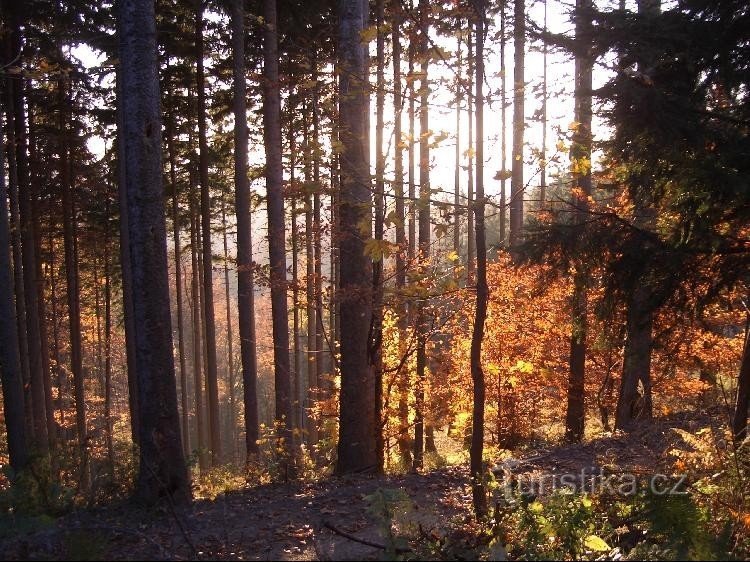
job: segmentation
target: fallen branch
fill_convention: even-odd
[[[383,550],[388,550],[389,547],[385,545],[360,538],[337,527],[328,521],[324,521],[323,526],[328,529],[341,536],[350,540],[364,545]],[[403,554],[411,552],[411,548],[395,547],[394,551],[398,554]]]

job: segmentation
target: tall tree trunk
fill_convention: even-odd
[[[0,371],[3,395],[3,409],[7,433],[8,449],[11,467],[18,473],[24,469],[28,460],[23,391],[23,379],[20,360],[18,336],[14,303],[11,257],[9,252],[10,244],[10,231],[8,218],[7,193],[4,173],[0,173]],[[0,149],[0,170],[4,170],[4,151]],[[2,139],[2,118],[0,114],[0,139]]]
[[[131,426],[131,437],[134,444],[138,444],[140,440],[140,420],[138,399],[138,378],[136,366],[136,348],[135,315],[133,300],[133,282],[130,257],[130,230],[127,201],[126,185],[125,144],[124,135],[123,89],[122,67],[118,65],[116,72],[117,112],[118,174],[118,197],[120,216],[120,256],[123,302],[124,327],[126,343],[126,359],[129,407]],[[121,34],[120,20],[118,16],[117,27],[117,33]]]
[[[547,42],[544,40],[542,49],[543,57],[543,67],[542,90],[541,94],[542,98],[541,116],[542,128],[542,139],[540,169],[541,178],[540,179],[540,190],[538,207],[543,208],[546,200],[547,178],[546,179],[547,165],[546,157],[547,151],[547,92],[548,88],[547,73]],[[547,0],[543,0],[543,7],[544,11],[543,22],[543,29],[546,34],[547,30]]]
[[[475,218],[472,210],[475,199],[474,158],[475,153],[474,140],[474,107],[475,101],[473,95],[468,95],[468,141],[469,139],[467,170],[467,207],[469,211],[467,215],[467,285],[473,285],[475,277],[476,253],[475,240]],[[470,24],[467,41],[468,50],[467,57],[467,62],[469,78],[469,92],[473,90],[475,73],[474,40],[472,36],[472,29]]]
[[[205,472],[209,464],[206,455],[206,448],[207,440],[204,416],[203,383],[204,366],[203,353],[204,346],[201,309],[202,305],[202,295],[200,275],[199,252],[199,239],[197,213],[198,198],[192,169],[189,173],[190,189],[190,210],[191,265],[192,324],[193,332],[192,340],[195,402],[196,437],[198,453],[199,468],[201,473]],[[188,143],[192,148],[192,142]]]
[[[111,333],[111,268],[110,245],[110,202],[108,195],[105,207],[106,220],[104,238],[104,362],[104,407],[105,437],[107,456],[111,476],[115,478],[115,469],[112,418],[111,414],[112,404],[112,356]]]
[[[10,154],[9,162],[15,167],[15,180],[17,188],[20,223],[21,255],[25,317],[23,328],[26,332],[31,400],[33,411],[33,445],[43,454],[49,453],[49,440],[46,414],[40,326],[37,275],[36,245],[34,237],[31,189],[28,165],[25,104],[23,88],[24,82],[19,79],[6,82],[7,131]],[[13,53],[21,53],[21,42],[19,14],[13,10],[10,44]]]
[[[264,0],[263,83],[263,118],[266,159],[266,180],[270,269],[274,353],[275,418],[279,426],[279,437],[290,461],[292,453],[292,438],[290,429],[292,421],[292,405],[290,373],[286,267],[285,240],[284,234],[285,226],[281,131],[281,111],[278,57],[277,7],[276,0]]]
[[[313,157],[313,208],[314,296],[316,324],[315,329],[315,347],[317,354],[313,379],[308,380],[308,392],[307,407],[309,411],[321,385],[324,371],[323,355],[324,345],[324,330],[322,292],[322,255],[321,232],[321,180],[320,171],[321,149],[319,140],[320,124],[319,92],[317,59],[313,58],[312,78],[315,83],[312,93]],[[308,441],[311,446],[319,442],[319,433],[317,420],[311,419],[308,425]]]
[[[417,94],[415,86],[416,81],[414,72],[415,46],[413,36],[410,36],[407,54],[408,62],[409,95],[408,116],[408,176],[408,240],[407,263],[414,264],[416,256],[416,183],[415,132],[416,100]],[[409,303],[409,316],[412,321],[415,313],[413,303]]]
[[[384,241],[385,195],[385,160],[383,136],[384,125],[385,79],[384,73],[385,61],[384,0],[376,0],[376,21],[377,29],[376,54],[376,136],[375,143],[376,157],[375,168],[374,215],[374,239],[379,242]],[[374,373],[376,397],[376,443],[378,463],[378,471],[383,471],[385,454],[383,435],[384,426],[383,419],[383,369],[382,346],[383,314],[383,279],[384,255],[376,253],[373,257],[372,272],[373,298],[368,359]]]
[[[428,16],[429,12],[429,3],[425,0],[420,0],[419,7],[420,41],[419,45],[421,62],[420,101],[420,124],[419,179],[420,183],[419,198],[419,252],[420,268],[425,275],[430,257],[430,237],[431,233],[430,214],[430,156],[429,145],[431,136],[429,126],[428,36],[429,28]],[[414,470],[420,470],[423,466],[424,442],[425,384],[427,360],[426,352],[427,336],[427,321],[424,300],[417,302],[417,342],[415,404]]]
[[[151,504],[168,495],[171,502],[182,503],[190,500],[191,492],[180,437],[172,340],[165,216],[162,187],[161,134],[155,15],[153,2],[149,0],[119,0],[120,36],[119,41],[122,70],[122,103],[126,190],[129,227],[133,301],[136,331],[136,364],[138,379],[140,427],[140,463],[135,495],[142,502]]]
[[[523,167],[524,163],[525,89],[525,0],[515,0],[514,5],[514,69],[513,136],[510,215],[509,247],[514,250],[522,240],[523,217],[524,211],[524,178]]]
[[[394,157],[394,184],[396,215],[396,241],[397,245],[395,283],[397,302],[399,345],[399,356],[403,357],[407,350],[406,342],[408,326],[408,319],[403,292],[406,285],[406,261],[407,243],[405,227],[406,222],[404,192],[404,181],[402,119],[403,100],[401,70],[401,51],[400,30],[402,18],[400,0],[392,0],[391,10],[392,18],[393,71],[394,135],[395,142]],[[397,374],[398,380],[398,435],[397,439],[399,454],[403,466],[410,466],[412,461],[408,413],[409,385],[409,369],[404,365]],[[408,145],[412,146],[412,141],[408,138]]]
[[[472,481],[473,503],[478,518],[484,516],[487,511],[487,501],[484,480],[485,474],[483,462],[485,392],[485,383],[481,360],[481,348],[484,335],[484,325],[487,313],[489,293],[487,282],[486,261],[486,245],[485,232],[483,171],[484,163],[483,150],[484,146],[483,126],[484,34],[485,13],[484,0],[478,0],[475,5],[477,10],[476,35],[476,77],[475,81],[476,143],[476,201],[473,207],[476,220],[476,237],[477,259],[476,282],[476,309],[471,344],[471,370],[473,386],[472,440],[470,454],[470,469]]]
[[[211,461],[214,466],[221,464],[222,460],[220,419],[218,395],[218,378],[216,348],[216,328],[213,292],[213,267],[211,235],[211,206],[208,161],[207,127],[206,122],[207,116],[204,71],[203,18],[203,0],[197,0],[195,39],[196,59],[196,85],[198,108],[199,160],[199,174],[200,190],[204,297],[203,308],[205,327],[204,334],[206,349],[207,412],[211,451]]]
[[[456,65],[458,70],[455,77],[456,98],[455,96],[456,112],[455,128],[456,126],[455,149],[454,182],[454,214],[453,237],[453,250],[456,255],[460,255],[461,223],[460,217],[462,213],[461,208],[461,153],[460,146],[461,138],[460,134],[461,116],[461,107],[463,99],[463,84],[461,75],[462,65],[461,35],[457,39],[457,61]]]
[[[167,116],[168,120],[166,125],[167,143],[167,149],[169,161],[169,173],[172,195],[172,203],[171,207],[172,217],[173,241],[175,272],[178,342],[178,353],[180,369],[180,398],[183,453],[187,458],[190,454],[189,408],[188,393],[188,381],[186,363],[183,306],[182,250],[180,233],[179,212],[179,195],[177,182],[175,140],[175,133],[174,128],[175,122],[174,105],[171,105]]]
[[[228,460],[233,463],[235,459],[236,436],[235,438],[236,420],[235,395],[234,389],[235,383],[234,349],[232,319],[232,309],[230,297],[230,285],[228,244],[225,195],[222,193],[222,222],[224,261],[224,274],[226,317],[227,359],[227,374],[226,381],[228,388],[228,409],[227,438],[230,445],[230,449],[228,455]]]
[[[71,139],[68,125],[71,119],[69,112],[71,104],[70,83],[63,78],[61,82],[61,92],[62,110],[60,116],[60,173],[63,197],[63,221],[67,303],[69,318],[69,326],[71,357],[71,370],[73,374],[73,380],[76,409],[76,427],[81,463],[82,484],[85,490],[88,480],[88,444],[84,390],[85,384],[83,369],[79,275],[76,245],[76,215],[73,190],[73,178],[71,158]]]
[[[578,260],[574,273],[574,290],[572,298],[572,325],[566,419],[566,440],[577,442],[583,438],[585,417],[585,372],[587,325],[587,299],[588,275],[585,264]],[[571,152],[571,161],[590,161],[592,146],[592,72],[593,62],[588,53],[581,53],[575,59],[575,110],[574,120],[579,124],[575,131]],[[578,172],[574,173],[573,181],[580,194],[573,197],[578,208],[576,220],[581,228],[586,218],[587,201],[592,189],[590,166],[577,166]],[[589,36],[591,25],[589,10],[591,6],[591,0],[576,0],[575,29],[576,37],[580,39]]]
[[[295,134],[293,119],[295,111],[293,106],[290,111],[289,135],[290,157],[290,182],[295,192],[291,198],[291,230],[292,276],[292,315],[293,319],[292,340],[292,370],[291,374],[292,388],[292,417],[291,421],[295,436],[300,425],[300,416],[299,405],[301,366],[300,347],[300,310],[299,287],[299,254],[298,250],[299,228],[297,219],[299,212],[297,208],[296,149]]]
[[[235,175],[235,210],[237,225],[237,266],[238,288],[238,309],[242,370],[246,443],[246,458],[249,463],[258,453],[257,366],[252,248],[252,228],[250,212],[250,192],[247,174],[248,162],[248,138],[245,60],[244,0],[232,0],[232,45],[234,89],[233,96],[233,103],[235,127],[234,131]]]
[[[499,240],[502,247],[506,242],[507,225],[506,221],[507,213],[507,181],[508,177],[507,164],[507,85],[506,50],[507,41],[506,32],[507,13],[506,15],[507,0],[502,0],[500,7],[500,60],[501,82],[501,176],[499,220],[500,234]]]
[[[32,201],[31,208],[31,225],[34,247],[36,286],[36,295],[38,306],[39,337],[41,352],[41,365],[43,382],[46,424],[50,450],[54,450],[57,436],[57,426],[54,415],[54,408],[52,398],[52,387],[50,362],[45,287],[45,278],[43,266],[42,243],[40,212],[40,181],[34,171],[39,169],[36,138],[38,134],[34,127],[34,121],[31,107],[29,107],[28,125],[29,151],[29,181]]]
[[[368,153],[370,145],[368,116],[369,94],[368,72],[369,52],[367,43],[361,40],[361,33],[368,25],[368,5],[366,0],[341,0],[338,5],[339,23],[338,61],[339,65],[339,131],[342,148],[340,163],[339,240],[340,285],[339,290],[341,336],[340,345],[341,365],[340,420],[337,463],[336,470],[337,474],[377,470],[379,463],[377,448],[377,396],[375,374],[368,361],[368,335],[372,311],[371,291],[372,265],[364,250],[364,241],[371,234],[361,227],[370,224],[372,207]]]

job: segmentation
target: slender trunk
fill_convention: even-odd
[[[316,363],[318,359],[318,350],[316,346],[317,313],[315,305],[315,270],[313,206],[313,190],[317,191],[312,174],[312,161],[313,157],[310,134],[306,123],[304,127],[305,138],[304,142],[305,148],[305,243],[306,267],[306,293],[307,347],[306,362],[307,388],[313,383],[316,377]],[[305,400],[301,405],[301,427],[307,429],[308,425],[306,417]]]
[[[57,305],[58,300],[57,287],[57,269],[56,260],[55,237],[53,231],[58,225],[50,225],[49,235],[50,259],[49,267],[50,271],[50,296],[52,311],[53,344],[52,353],[56,371],[58,388],[57,401],[58,411],[60,416],[61,436],[65,441],[67,439],[65,417],[66,405],[65,396],[67,384],[65,375],[65,371],[62,367],[60,353],[59,330],[58,321],[59,317]]]
[[[475,281],[475,260],[476,256],[475,235],[475,217],[472,211],[475,198],[474,158],[475,154],[474,115],[474,107],[475,101],[473,95],[468,95],[468,138],[469,142],[467,168],[467,207],[469,211],[467,215],[467,285],[472,286]],[[472,28],[469,24],[467,43],[468,48],[467,61],[469,80],[469,93],[474,89],[475,67],[474,46],[476,38],[472,39]]]
[[[588,273],[584,264],[579,260],[575,267],[574,276],[574,292],[572,298],[572,326],[566,421],[566,440],[578,442],[583,438],[585,417],[585,398],[584,394],[587,326],[587,301]],[[574,119],[579,125],[575,132],[571,152],[571,161],[590,160],[592,143],[591,129],[592,115],[592,70],[593,62],[588,54],[576,56],[575,65],[575,114]],[[578,210],[576,220],[580,226],[586,219],[587,200],[592,188],[590,166],[578,166],[579,172],[574,175],[574,183],[579,189],[581,195],[575,197]],[[587,37],[591,26],[590,15],[583,12],[591,6],[591,0],[577,0],[575,21],[576,37]]]
[[[461,175],[460,171],[461,163],[461,153],[460,146],[461,138],[460,134],[461,116],[461,109],[463,98],[463,84],[461,76],[462,62],[461,36],[459,35],[457,41],[457,62],[456,64],[458,71],[455,78],[456,98],[455,96],[456,112],[455,128],[456,126],[455,147],[454,186],[454,214],[453,237],[453,250],[456,255],[460,255],[461,222],[460,217],[462,213],[460,201],[461,192]]]
[[[195,402],[196,436],[200,472],[204,473],[208,467],[208,460],[206,456],[206,426],[204,420],[203,389],[203,374],[204,370],[203,351],[202,323],[201,319],[202,295],[200,277],[199,252],[197,210],[197,196],[194,175],[191,170],[189,174],[190,182],[190,209],[191,267],[192,322],[193,332],[192,340]]]
[[[501,81],[501,175],[499,220],[500,234],[500,245],[504,246],[506,242],[507,225],[506,221],[507,213],[507,181],[508,177],[507,164],[507,85],[506,50],[507,41],[506,34],[506,25],[507,17],[506,12],[507,2],[503,0],[500,6],[500,59]]]
[[[315,83],[312,93],[313,157],[313,224],[314,296],[316,317],[315,332],[315,348],[317,352],[314,375],[308,382],[308,388],[307,409],[311,409],[321,383],[324,371],[323,355],[324,349],[324,330],[322,292],[322,258],[321,235],[321,184],[320,169],[321,149],[319,141],[320,122],[318,97],[319,93],[317,60],[313,59],[312,77]],[[308,440],[311,445],[317,444],[319,438],[318,421],[311,419],[308,425]]]
[[[369,228],[363,230],[363,225],[370,225],[372,205],[368,154],[370,145],[368,116],[369,94],[368,72],[369,52],[367,43],[361,40],[361,33],[368,25],[368,6],[366,0],[340,0],[339,5],[339,39],[338,48],[339,78],[339,132],[342,149],[340,163],[339,239],[340,251],[340,347],[341,365],[340,420],[337,463],[336,470],[337,474],[378,470],[379,462],[377,450],[377,396],[375,375],[368,361],[369,331],[372,309],[371,293],[372,265],[364,250],[364,240],[370,237]]]
[[[196,15],[195,43],[196,55],[196,79],[199,144],[199,168],[203,269],[204,298],[203,307],[205,326],[204,335],[206,347],[206,368],[208,419],[212,465],[216,466],[222,463],[221,434],[218,394],[218,378],[216,348],[216,328],[213,292],[213,267],[211,233],[211,208],[208,161],[207,127],[206,122],[207,115],[204,72],[203,9],[203,0],[197,0],[198,4]]]
[[[515,0],[514,7],[514,67],[513,136],[511,189],[509,246],[513,251],[522,240],[524,189],[524,178],[523,167],[524,163],[525,89],[525,0]]]
[[[104,407],[105,437],[108,461],[111,475],[115,478],[114,461],[113,429],[111,413],[112,405],[112,356],[111,333],[111,270],[109,221],[110,217],[110,201],[108,196],[105,209],[106,219],[104,238],[104,363]]]
[[[548,87],[547,80],[547,43],[545,39],[542,46],[543,60],[542,97],[541,117],[542,129],[542,143],[541,148],[540,171],[541,176],[540,181],[539,208],[543,208],[546,200],[546,190],[547,188],[546,177],[547,129],[547,91]],[[545,34],[547,30],[547,0],[543,0],[544,15],[543,18],[543,27]]]
[[[166,130],[167,138],[167,149],[169,161],[169,176],[172,195],[171,213],[175,270],[178,342],[178,352],[180,371],[180,393],[183,454],[187,457],[191,450],[190,443],[189,420],[188,381],[186,364],[183,304],[182,251],[180,233],[178,187],[177,182],[174,122],[175,118],[173,105],[171,106],[167,118]]]
[[[380,242],[384,241],[385,193],[385,159],[383,137],[384,126],[385,80],[384,70],[385,62],[384,0],[376,0],[376,22],[377,28],[376,57],[377,61],[376,80],[376,129],[375,148],[376,152],[374,204],[374,239]],[[372,272],[373,298],[368,360],[374,373],[376,397],[376,445],[379,471],[383,471],[385,454],[383,438],[383,368],[382,345],[383,309],[383,268],[385,259],[382,254],[373,256]]]
[[[246,443],[246,460],[250,461],[258,455],[257,366],[253,277],[252,242],[252,228],[250,210],[250,192],[247,174],[248,162],[248,141],[245,58],[244,0],[232,0],[232,45],[234,92],[234,113],[235,127],[234,131],[235,173],[235,210],[237,225],[237,266],[238,288],[238,308],[243,388]]]
[[[16,319],[16,312],[13,302],[12,264],[9,250],[10,244],[10,231],[8,218],[7,193],[4,173],[0,173],[0,379],[2,383],[3,405],[8,444],[8,451],[12,468],[17,473],[25,468],[28,457],[26,438],[26,422],[24,409],[23,384]],[[4,151],[0,149],[0,170],[4,169]],[[2,118],[0,114],[0,139],[2,139]]]
[[[396,242],[398,249],[396,260],[395,289],[397,301],[399,356],[403,357],[407,350],[406,342],[408,325],[408,319],[403,292],[406,285],[406,264],[405,255],[407,248],[405,221],[404,181],[402,119],[403,100],[401,74],[401,51],[400,28],[402,18],[400,0],[392,0],[392,20],[393,70],[394,136],[395,140],[394,161],[394,184],[396,215]],[[409,383],[409,369],[405,366],[397,373],[398,403],[398,445],[399,455],[403,466],[410,466],[412,461],[408,413]],[[408,145],[412,144],[409,138]]]
[[[155,17],[153,1],[145,0],[120,0],[120,55],[123,91],[122,103],[125,176],[129,227],[133,301],[136,331],[136,369],[138,376],[140,431],[140,468],[135,494],[140,501],[151,504],[166,496],[174,503],[188,502],[192,496],[181,444],[172,340],[165,216],[162,186],[162,148]]]
[[[67,285],[67,302],[69,317],[69,326],[71,357],[71,370],[73,374],[74,393],[76,408],[76,426],[81,464],[82,483],[87,489],[88,459],[88,451],[84,386],[81,328],[80,293],[78,263],[76,257],[76,215],[73,190],[73,178],[71,162],[71,139],[68,127],[71,117],[69,113],[71,102],[70,84],[62,78],[61,85],[63,109],[60,116],[60,133],[61,137],[60,158],[60,173],[63,197],[63,218],[65,265]]]
[[[299,420],[300,416],[299,406],[301,366],[300,349],[300,317],[298,244],[299,236],[299,229],[297,219],[299,212],[297,208],[296,181],[296,153],[295,132],[293,126],[293,119],[294,109],[292,108],[290,115],[289,133],[290,159],[290,184],[295,192],[291,198],[291,233],[292,273],[292,313],[293,319],[292,342],[292,371],[291,376],[293,393],[292,404],[292,429],[297,430],[300,426]]]
[[[483,517],[487,511],[487,500],[484,479],[483,451],[484,437],[485,384],[481,361],[481,348],[484,335],[484,325],[487,313],[489,293],[486,268],[486,245],[485,232],[483,170],[484,165],[483,152],[484,139],[483,134],[483,107],[484,103],[483,90],[484,67],[483,52],[485,15],[484,0],[478,0],[476,7],[477,11],[476,34],[476,77],[475,81],[476,141],[476,202],[473,206],[476,220],[477,275],[476,282],[476,304],[471,346],[471,369],[473,390],[472,440],[470,454],[470,470],[472,481],[473,503],[477,517]]]
[[[285,225],[281,131],[281,112],[276,0],[263,0],[264,15],[263,52],[264,57],[263,78],[263,118],[266,159],[266,181],[271,292],[274,353],[275,419],[279,427],[279,438],[290,461],[292,454],[292,438],[290,430],[292,419],[292,401],[290,385],[289,341],[288,324],[286,262],[284,235]],[[291,467],[282,462],[282,474],[289,475]]]
[[[416,257],[416,177],[415,136],[416,96],[414,68],[415,48],[413,37],[410,36],[408,50],[408,74],[410,87],[409,92],[408,119],[408,191],[408,242],[407,263],[413,264]],[[409,309],[409,316],[413,318],[413,306],[410,302]]]
[[[419,197],[419,260],[422,273],[426,274],[430,258],[430,196],[430,154],[429,147],[430,139],[429,120],[428,39],[428,21],[429,5],[426,0],[419,0],[421,77],[420,86],[420,126],[419,177],[420,184]],[[417,302],[417,342],[415,404],[414,470],[420,470],[423,466],[424,444],[424,414],[426,365],[427,321],[424,300]]]
[[[234,344],[233,340],[232,311],[230,296],[230,286],[228,240],[227,233],[226,206],[225,196],[222,194],[222,230],[223,234],[224,266],[225,299],[226,313],[227,363],[227,379],[229,408],[228,413],[227,434],[226,436],[230,444],[229,461],[234,463],[236,438],[235,434],[236,426],[236,418],[235,395],[234,389],[235,385]]]

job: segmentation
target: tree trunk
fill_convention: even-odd
[[[109,223],[110,219],[110,201],[107,197],[105,213],[106,219],[104,238],[104,349],[104,406],[105,438],[109,468],[113,479],[115,474],[113,435],[113,428],[111,415],[112,401],[112,356],[111,333],[111,268]]]
[[[266,159],[266,180],[270,272],[274,353],[275,419],[279,427],[278,436],[290,462],[292,454],[292,437],[291,433],[292,407],[290,372],[285,241],[285,225],[281,131],[281,106],[280,97],[277,14],[276,0],[263,0],[264,13],[263,54],[264,58],[263,77],[263,118]],[[288,475],[291,468],[284,461],[281,472]]]
[[[69,318],[69,327],[71,358],[71,370],[73,374],[73,381],[76,410],[76,427],[81,465],[82,483],[85,490],[88,486],[88,452],[85,399],[84,392],[85,383],[83,369],[79,275],[77,258],[76,223],[76,215],[73,190],[73,178],[70,148],[70,132],[68,128],[71,118],[69,111],[71,104],[70,83],[61,78],[61,92],[62,110],[60,116],[60,173],[63,198],[63,223],[65,266],[67,285],[66,289]]]
[[[577,442],[583,438],[585,417],[585,372],[587,328],[587,299],[588,277],[585,265],[579,259],[575,266],[574,277],[574,292],[572,298],[572,325],[566,419],[566,440]],[[592,146],[592,72],[593,62],[588,54],[579,54],[575,60],[575,105],[574,120],[579,124],[575,131],[571,151],[571,161],[590,161]],[[573,175],[574,184],[580,191],[580,195],[574,194],[573,198],[578,208],[576,219],[580,229],[586,218],[587,206],[592,187],[590,166],[577,166],[581,171]],[[591,27],[590,15],[586,12],[591,6],[591,0],[576,0],[575,31],[577,38],[587,38]]]
[[[14,303],[11,257],[9,252],[10,244],[10,233],[8,217],[7,192],[4,173],[0,173],[0,371],[3,395],[3,409],[7,433],[8,449],[11,467],[17,473],[24,469],[28,460],[23,391],[23,380],[20,361],[18,336]],[[4,151],[0,149],[0,170],[4,169]],[[2,118],[0,114],[0,139],[2,139]]]
[[[189,418],[188,383],[185,352],[185,345],[183,305],[182,251],[180,237],[178,188],[177,184],[174,122],[175,118],[173,104],[167,116],[168,120],[166,128],[169,165],[169,173],[172,195],[172,220],[175,273],[178,340],[178,353],[180,369],[180,393],[183,454],[188,457],[191,451],[190,442]]]
[[[207,129],[206,122],[207,117],[204,72],[203,21],[203,0],[197,0],[198,4],[196,15],[195,45],[196,53],[196,78],[199,143],[199,171],[200,191],[204,295],[203,308],[205,327],[204,334],[206,349],[207,412],[211,451],[211,461],[214,466],[221,464],[222,460],[220,418],[218,396],[218,378],[216,348],[216,328],[213,292],[213,267],[211,235],[211,206],[208,161]]]
[[[512,161],[509,246],[513,251],[522,240],[524,192],[524,178],[523,167],[524,163],[525,89],[525,0],[515,0],[514,5],[514,93],[513,116],[513,142]]]
[[[476,30],[476,49],[475,108],[477,125],[476,130],[476,203],[472,206],[475,214],[477,259],[476,280],[476,306],[470,353],[473,390],[472,437],[470,453],[470,468],[474,509],[478,518],[485,516],[487,512],[487,500],[484,480],[485,474],[483,459],[485,394],[485,383],[481,360],[481,348],[484,335],[484,325],[487,313],[489,293],[487,282],[486,261],[486,245],[485,232],[483,170],[484,161],[483,156],[484,141],[483,132],[483,107],[484,103],[483,90],[484,66],[483,53],[485,15],[484,0],[478,0],[476,4],[477,15]]]
[[[385,195],[385,159],[383,137],[384,124],[385,82],[384,70],[385,64],[384,0],[376,0],[376,22],[377,28],[376,57],[377,61],[376,82],[376,131],[375,148],[376,152],[374,204],[374,239],[379,242],[384,241]],[[372,272],[373,299],[368,360],[374,373],[376,397],[376,443],[379,472],[383,470],[385,454],[383,438],[383,369],[382,346],[383,312],[383,270],[385,258],[377,253],[373,257]]]
[[[319,92],[317,60],[313,59],[313,65],[312,78],[315,82],[312,94],[312,117],[314,150],[313,157],[313,209],[314,295],[316,316],[315,337],[315,348],[317,352],[314,375],[312,379],[308,381],[308,389],[307,406],[308,410],[312,407],[322,381],[324,370],[323,356],[324,344],[324,331],[322,293],[322,262],[321,227],[321,184],[320,169],[321,149],[318,135],[320,130],[319,101],[318,103]],[[310,445],[317,444],[319,439],[318,420],[311,419],[308,425],[308,441]]]
[[[501,176],[499,220],[500,234],[499,238],[501,247],[505,245],[506,241],[507,223],[506,224],[507,210],[507,181],[508,177],[507,164],[507,85],[506,50],[507,41],[506,32],[506,25],[507,17],[506,13],[507,1],[502,1],[500,8],[500,59],[501,81]]]
[[[475,277],[475,259],[476,255],[475,238],[475,217],[472,211],[475,198],[474,187],[475,183],[474,174],[474,155],[475,151],[474,142],[475,138],[474,131],[474,97],[470,95],[468,99],[468,141],[469,139],[467,170],[467,207],[469,211],[467,215],[467,285],[473,285]],[[475,73],[474,42],[472,38],[472,29],[470,24],[468,33],[467,44],[468,48],[467,61],[469,80],[469,91],[473,90]]]
[[[228,456],[228,461],[234,464],[235,458],[235,449],[236,439],[235,435],[236,423],[235,392],[234,394],[235,379],[234,350],[232,319],[232,310],[230,296],[230,289],[229,260],[225,196],[222,193],[222,222],[224,261],[224,274],[226,317],[227,359],[227,373],[226,382],[228,389],[228,412],[227,433],[226,437],[230,444]]]
[[[340,343],[341,364],[340,421],[336,474],[377,470],[379,463],[377,448],[377,396],[375,374],[368,361],[368,335],[372,311],[371,291],[372,265],[364,250],[364,240],[370,236],[369,228],[365,231],[362,227],[371,223],[371,196],[368,152],[370,147],[368,116],[369,93],[368,72],[369,55],[367,43],[361,40],[361,33],[368,25],[368,5],[366,0],[341,0],[338,5],[339,21],[338,53],[339,73],[339,131],[342,148],[340,161],[339,240],[340,283],[339,288],[341,338]]]
[[[542,49],[543,57],[543,68],[542,89],[541,93],[542,99],[541,115],[542,129],[542,139],[540,169],[540,187],[538,208],[543,208],[545,204],[547,186],[546,179],[547,127],[547,91],[548,87],[547,80],[547,42],[544,40]],[[543,0],[543,7],[544,11],[543,22],[543,27],[545,34],[547,31],[547,0]]]
[[[396,256],[395,288],[397,303],[399,346],[399,356],[403,357],[407,350],[406,342],[408,326],[408,319],[403,292],[406,285],[406,261],[407,243],[405,227],[404,173],[403,160],[402,117],[403,101],[401,75],[401,57],[400,28],[402,18],[400,0],[392,0],[391,10],[392,14],[393,73],[394,133],[395,144],[394,157],[394,186],[396,213],[396,242],[398,249]],[[398,434],[397,438],[399,455],[403,466],[410,466],[412,461],[408,413],[409,385],[409,368],[404,365],[397,374],[398,402]],[[407,145],[413,145],[410,138]]]
[[[233,95],[235,126],[234,133],[235,171],[235,211],[237,223],[237,251],[238,309],[242,370],[245,426],[246,432],[246,459],[248,463],[258,455],[257,368],[252,247],[252,228],[250,212],[250,193],[247,175],[248,161],[248,141],[245,58],[244,0],[232,0],[232,47],[234,91]]]
[[[429,147],[430,139],[429,120],[428,39],[429,25],[428,21],[429,5],[426,0],[419,0],[419,19],[420,31],[419,44],[421,64],[420,99],[420,150],[419,179],[420,183],[419,196],[419,256],[420,268],[425,275],[430,256],[430,237],[431,233],[430,214],[430,156]],[[416,323],[417,341],[415,405],[414,471],[423,468],[424,443],[424,413],[426,365],[427,323],[424,301],[420,300],[417,304],[417,318]]]
[[[129,408],[131,423],[131,437],[134,444],[138,444],[140,440],[140,420],[138,400],[138,377],[136,367],[136,348],[135,315],[133,300],[133,285],[130,256],[130,231],[127,203],[125,153],[125,141],[123,136],[125,115],[123,113],[123,97],[122,66],[117,66],[116,73],[117,107],[118,179],[118,194],[120,217],[120,256],[123,302],[124,327],[126,343],[126,356]],[[117,28],[120,34],[120,21],[118,17]]]
[[[463,84],[461,76],[462,64],[461,36],[459,35],[457,39],[457,61],[456,66],[458,70],[455,78],[456,98],[455,96],[456,112],[455,128],[456,126],[455,147],[454,186],[454,201],[453,250],[456,255],[460,255],[461,223],[460,217],[462,213],[461,206],[461,153],[460,146],[461,138],[460,134],[461,116],[461,107],[463,99]]]
[[[181,445],[172,344],[166,240],[165,210],[163,201],[161,152],[162,148],[155,17],[153,1],[145,0],[119,0],[120,36],[119,41],[122,72],[122,103],[124,152],[133,300],[136,332],[136,369],[138,378],[140,429],[140,465],[135,494],[140,501],[151,504],[168,495],[173,503],[190,501],[191,491]]]

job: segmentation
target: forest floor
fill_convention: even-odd
[[[466,466],[453,466],[418,474],[329,478],[320,481],[262,485],[222,494],[213,500],[197,500],[189,508],[175,509],[168,505],[156,510],[144,511],[125,504],[78,511],[59,518],[43,530],[18,534],[0,543],[0,559],[90,559],[133,560],[153,559],[342,560],[380,560],[387,545],[413,549],[413,558],[435,558],[441,549],[443,557],[450,544],[450,558],[475,559],[482,539],[471,512],[471,493]],[[692,432],[717,423],[717,415],[681,414],[661,418],[627,435],[604,435],[581,444],[543,448],[505,459],[495,470],[498,477],[540,481],[552,475],[631,471],[638,474],[656,473],[670,464],[669,449],[690,447],[675,429]],[[377,514],[378,509],[392,512],[387,515]]]

